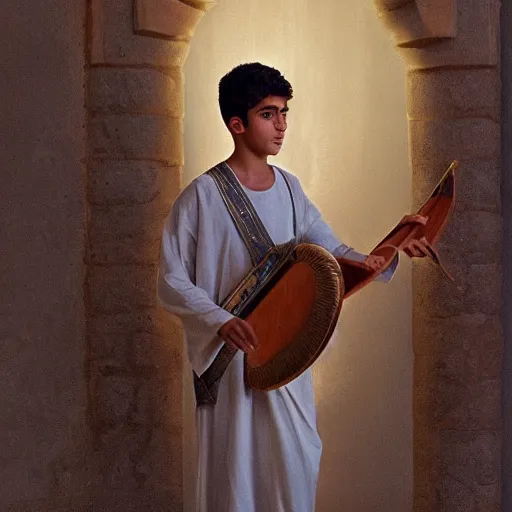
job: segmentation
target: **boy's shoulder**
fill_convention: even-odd
[[[203,200],[211,196],[211,195],[215,190],[215,184],[212,178],[207,173],[203,173],[192,180],[180,193],[175,202],[182,204],[187,204],[194,203],[198,200]]]
[[[283,174],[292,188],[293,192],[297,191],[303,194],[303,190],[301,185],[300,180],[296,175],[291,172],[276,165],[273,165],[274,169],[275,168]]]

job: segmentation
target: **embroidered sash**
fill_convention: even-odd
[[[290,185],[284,173],[278,169],[286,184],[290,195],[293,215],[293,228],[294,238],[285,244],[275,245],[263,224],[250,200],[240,184],[235,174],[226,163],[222,162],[207,172],[213,179],[238,231],[248,250],[252,261],[253,267],[247,276],[238,284],[232,292],[220,305],[224,309],[237,316],[243,318],[248,314],[252,300],[262,288],[276,273],[288,258],[296,245],[296,217],[295,206]],[[197,406],[206,404],[215,405],[217,398],[220,380],[228,365],[236,354],[237,350],[228,345],[224,344],[208,369],[199,376],[194,372],[194,386]]]

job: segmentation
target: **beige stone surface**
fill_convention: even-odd
[[[501,436],[496,432],[458,432],[448,431],[442,434],[441,447],[441,464],[446,468],[443,475],[443,480],[438,489],[443,506],[440,510],[453,511],[497,512],[501,510],[500,482],[501,478],[500,467],[494,462],[500,457],[501,445]]]
[[[414,68],[454,67],[469,66],[497,66],[499,62],[499,18],[500,0],[457,0],[457,34],[455,38],[442,41],[420,48],[400,48],[400,53],[404,58],[408,66]]]
[[[499,158],[500,150],[500,124],[490,119],[480,118],[457,118],[453,119],[433,120],[413,120],[409,122],[411,159],[414,172],[418,172],[417,167],[423,169],[428,166],[433,170],[438,169],[438,179],[452,160],[483,159]],[[436,163],[440,160],[444,163],[440,166]]]
[[[446,69],[440,68],[424,70],[413,70],[408,73],[407,78],[408,85],[407,90],[408,101],[407,106],[408,117],[412,120],[470,118],[474,117],[487,118],[499,121],[500,109],[499,72],[495,66],[490,68],[476,68]]]
[[[183,351],[171,343],[168,338],[153,336],[145,332],[136,332],[130,341],[132,352],[132,363],[135,367],[146,368],[153,368],[158,371],[168,372],[176,367],[176,363],[181,357]],[[178,325],[174,325],[170,333],[173,339],[179,339],[183,334],[181,329]],[[179,384],[175,390],[179,388]]]
[[[125,113],[151,115],[153,114],[179,118],[183,117],[183,76],[180,68],[130,68],[94,67],[89,71],[88,100],[88,107],[91,112],[107,114]]]
[[[133,0],[92,0],[91,5],[91,65],[103,64],[120,66],[127,65],[138,67],[144,66],[165,67],[182,67],[186,59],[189,49],[187,41],[166,41],[159,38],[150,37],[134,34],[133,29]]]
[[[434,44],[446,39],[454,38],[457,34],[457,0],[416,0],[412,1],[388,0],[376,0],[376,4],[379,10],[379,15],[394,35],[397,46],[404,48],[419,48]]]
[[[158,162],[139,160],[117,160],[105,159],[91,161],[89,166],[88,199],[90,204],[95,205],[114,206],[144,204],[156,201],[160,204],[171,204],[179,191],[181,176],[181,166],[172,167]]]
[[[161,162],[171,166],[183,166],[183,159],[182,120],[178,119],[159,116],[111,115],[106,116],[95,114],[89,121],[89,142],[91,154],[97,158],[111,158],[131,160],[148,160]]]
[[[93,409],[93,416],[96,428],[100,429],[119,426],[127,422],[131,407],[134,399],[135,387],[134,378],[130,376],[121,374],[116,374],[108,375],[110,366],[104,368],[105,375],[101,375],[101,371],[96,364],[92,366],[94,371],[92,399]]]
[[[499,315],[489,316],[482,313],[463,313],[452,317],[430,317],[424,321],[422,330],[418,332],[414,340],[414,351],[429,368],[434,368],[438,371],[470,382],[498,378],[501,370],[501,361],[503,346],[501,325]]]
[[[166,311],[160,307],[139,307],[135,311],[129,310],[112,313],[98,313],[90,314],[88,320],[88,330],[90,336],[95,336],[102,333],[113,334],[120,334],[134,332],[145,332],[156,335],[166,332],[169,326],[174,324]]]
[[[169,208],[167,203],[162,203],[155,201],[150,203],[129,205],[111,206],[91,206],[90,213],[89,246],[87,260],[94,264],[141,264],[158,263],[160,248],[161,231]]]
[[[143,35],[156,36],[179,40],[180,39],[188,40],[192,37],[197,24],[204,14],[203,10],[180,0],[135,0],[134,6],[135,12],[135,19],[134,24],[135,32]]]
[[[133,313],[140,308],[154,308],[157,304],[155,276],[156,276],[156,266],[126,265],[95,266],[89,265],[87,282],[89,307],[94,314],[101,313],[113,314],[128,311]]]

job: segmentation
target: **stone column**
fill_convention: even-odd
[[[88,129],[88,185],[87,272],[86,284],[88,335],[89,415],[96,481],[93,502],[97,510],[180,510],[182,501],[182,333],[180,328],[158,304],[155,287],[163,222],[180,187],[180,179],[183,162],[183,83],[182,68],[188,52],[188,41],[208,2],[167,0],[94,0],[91,4],[87,93]]]
[[[413,266],[414,414],[414,458],[415,512],[490,512],[500,510],[501,386],[502,335],[500,323],[501,243],[500,186],[499,4],[497,0],[463,0],[444,2],[422,0],[410,1],[380,0],[377,4],[380,14],[396,35],[398,46],[408,68],[408,107],[411,161],[414,179],[414,202],[419,205],[454,158],[461,162],[457,175],[457,198],[452,220],[440,246],[441,255],[456,279],[454,284],[449,281],[433,266],[423,261]]]

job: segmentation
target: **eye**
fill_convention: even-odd
[[[261,114],[264,119],[271,119],[273,114],[271,113],[273,112],[265,111],[267,112],[262,112]]]

